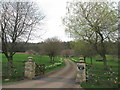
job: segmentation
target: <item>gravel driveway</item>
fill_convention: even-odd
[[[33,80],[25,80],[14,83],[11,83],[5,84],[1,87],[6,88],[79,88],[80,86],[76,84],[75,83],[76,71],[76,67],[75,63],[70,60],[66,59],[64,60],[67,65],[63,68],[54,72],[44,76],[41,78],[40,77]]]

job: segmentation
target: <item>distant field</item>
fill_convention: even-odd
[[[107,59],[107,64],[109,65],[118,66],[118,57],[116,56],[106,55]],[[104,65],[104,63],[102,62],[95,61],[98,59],[103,59],[98,55],[94,57],[93,56],[92,61],[93,65]],[[79,61],[79,57],[69,57],[71,58],[68,58],[72,60],[73,58],[73,62],[75,60]],[[90,64],[91,62],[90,58],[86,58],[86,63]]]
[[[36,63],[41,64],[50,65],[51,64],[50,61],[49,56],[36,55],[32,55],[33,57],[33,59]],[[20,53],[18,55],[18,53],[14,55],[13,58],[14,61],[28,61],[28,56],[30,56],[30,54]],[[2,62],[7,62],[7,59],[3,53],[2,56]],[[55,62],[57,62],[61,59],[58,57],[59,58],[55,57]]]

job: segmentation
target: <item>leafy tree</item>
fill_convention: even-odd
[[[70,46],[70,41],[66,42],[62,42],[64,46],[64,49],[71,49]]]
[[[118,56],[118,42],[105,42],[106,46],[107,44],[106,50],[107,54],[115,56]]]
[[[118,3],[118,33],[120,33],[120,0]],[[118,35],[118,56],[120,59],[120,53],[119,48],[120,50],[120,44],[119,39],[120,41],[120,35]],[[119,62],[120,62],[120,61],[119,60]]]
[[[76,51],[78,56],[88,57],[92,57],[92,56],[96,55],[96,51],[92,48],[94,47],[90,47],[92,46],[87,42],[80,40],[76,40],[78,41],[74,41],[69,44],[71,44],[71,48],[75,50]]]
[[[118,37],[117,36],[117,23],[118,21],[117,16],[117,12],[114,7],[114,3],[102,2],[82,2],[76,1],[74,2],[68,3],[67,8],[67,12],[66,16],[63,20],[63,22],[66,27],[66,32],[70,34],[70,36],[80,40],[84,40],[90,43],[95,49],[99,55],[103,58],[105,69],[107,68],[107,62],[105,54],[106,56],[106,46],[104,42],[107,41],[116,41]]]
[[[75,55],[75,51],[72,49],[64,49],[66,50],[62,50],[61,54],[63,55],[61,56],[68,57],[73,57]]]
[[[55,38],[49,38],[44,41],[43,45],[43,49],[46,55],[48,55],[50,58],[50,63],[54,63],[54,57],[60,54],[62,49],[63,49],[63,46],[61,42],[58,38],[54,37]]]

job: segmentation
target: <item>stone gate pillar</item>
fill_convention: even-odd
[[[79,61],[81,62],[76,62],[77,64],[77,70],[76,81],[77,83],[81,83],[86,81],[86,71],[85,73],[86,69],[86,64],[87,63],[83,62]]]
[[[31,79],[35,77],[35,61],[32,60],[32,57],[28,57],[29,59],[29,61],[25,62],[25,77]]]

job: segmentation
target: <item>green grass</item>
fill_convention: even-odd
[[[110,72],[106,71],[104,71],[104,65],[103,67],[104,63],[103,62],[95,61],[98,59],[102,59],[99,55],[94,57],[93,56],[92,63],[92,64],[97,66],[94,67],[90,67],[90,69],[98,70],[96,71],[89,71],[88,69],[87,73],[91,73],[95,75],[94,76],[92,76],[92,78],[91,82],[87,83],[89,82],[86,83],[86,82],[81,83],[81,86],[84,88],[113,88],[117,87],[118,84],[114,82],[116,82],[117,81],[118,83],[118,77],[119,79],[118,74],[118,68],[114,67],[112,67],[112,73],[111,71],[112,78],[109,77],[110,73],[109,75]],[[112,56],[110,55],[106,55],[107,59],[107,65],[110,66],[118,66],[118,57]],[[79,61],[79,57],[75,58],[74,57],[70,58],[72,61]],[[91,62],[90,58],[86,58],[86,63],[90,65],[91,63]],[[98,67],[99,66],[101,67]]]
[[[22,62],[15,62],[18,61],[28,61],[28,56],[31,56],[28,54],[15,54],[13,58],[14,62],[15,63],[13,63],[15,67],[16,73],[13,73],[12,76],[9,81],[4,81],[3,79],[3,83],[8,82],[13,82],[18,81],[24,79],[23,77],[23,73],[21,72],[24,72],[24,63]],[[36,55],[31,55],[33,56],[33,60],[38,64],[45,64],[45,66],[53,65],[55,64],[52,64],[51,65],[50,60],[48,56]],[[45,72],[46,73],[51,72],[51,71],[59,69],[65,66],[65,62],[64,61],[61,65],[46,69]],[[2,65],[4,68],[7,64],[6,63],[8,62],[4,54],[2,54]],[[55,57],[54,59],[54,63],[56,63],[60,62],[61,59],[63,62],[64,59],[59,57]],[[3,69],[2,73],[3,71],[3,76],[9,77],[8,70],[7,69]]]

